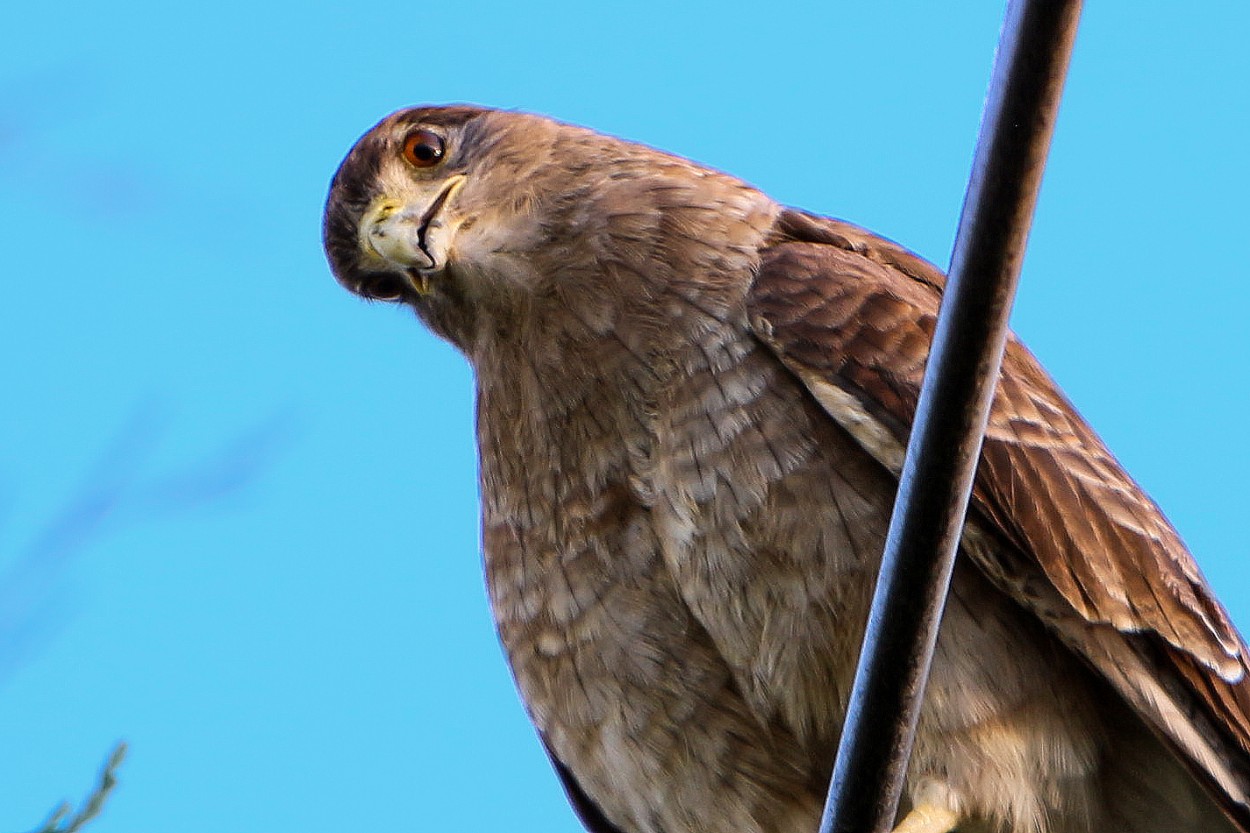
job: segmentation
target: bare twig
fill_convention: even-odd
[[[124,759],[127,749],[126,742],[118,742],[101,771],[98,783],[77,814],[71,815],[73,806],[68,802],[64,802],[53,811],[43,825],[36,829],[33,833],[77,833],[101,812],[107,799],[117,784],[116,771]]]

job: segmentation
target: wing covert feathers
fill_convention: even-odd
[[[970,524],[981,523],[1019,554],[1020,564],[988,563],[999,557],[965,542],[965,549],[1004,589],[1036,614],[1105,675],[1149,722],[1197,759],[1210,758],[1168,725],[1175,709],[1195,709],[1231,743],[1243,762],[1250,751],[1250,685],[1246,681],[1246,648],[1175,530],[1156,505],[1126,473],[1029,352],[1013,335],[1007,346],[974,489]],[[765,249],[748,303],[753,328],[837,421],[888,469],[899,471],[935,324],[944,278],[938,269],[900,247],[849,224],[786,209],[778,220],[773,245]],[[1171,704],[1159,704],[1159,692],[1130,691],[1109,665],[1138,666],[1162,676]],[[1210,773],[1244,804],[1246,765],[1241,765],[1240,787]],[[1110,625],[1118,632],[1100,634],[1097,649],[1084,631]]]

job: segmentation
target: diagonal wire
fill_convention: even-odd
[[[1008,320],[1080,12],[1081,0],[1020,0],[1009,4],[940,313],[905,460],[880,573],[820,829],[821,833],[885,833],[894,825],[920,707],[1003,352]]]

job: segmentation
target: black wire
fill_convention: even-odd
[[[1003,351],[1009,315],[1080,12],[1081,0],[1022,0],[1009,5],[940,313],[902,474],[881,569],[820,829],[821,833],[884,833],[893,827],[926,680]]]

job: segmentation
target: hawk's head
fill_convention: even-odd
[[[536,230],[529,183],[548,160],[555,137],[550,121],[468,106],[410,108],[391,114],[363,136],[344,159],[332,182],[324,215],[323,239],[331,267],[340,284],[365,298],[413,304],[439,334],[458,342],[452,307],[467,306],[466,289],[482,282],[466,280],[463,271],[498,266],[531,240]]]
[[[348,289],[367,298],[411,304],[433,330],[469,352],[476,331],[515,318],[521,309],[536,314],[543,298],[558,296],[565,309],[599,320],[603,315],[590,307],[655,296],[642,283],[666,280],[670,271],[691,279],[705,271],[750,265],[736,254],[753,254],[756,235],[771,222],[776,207],[766,197],[735,179],[650,148],[534,115],[466,106],[410,108],[388,116],[356,142],[333,179],[325,211],[324,243],[335,277]]]

